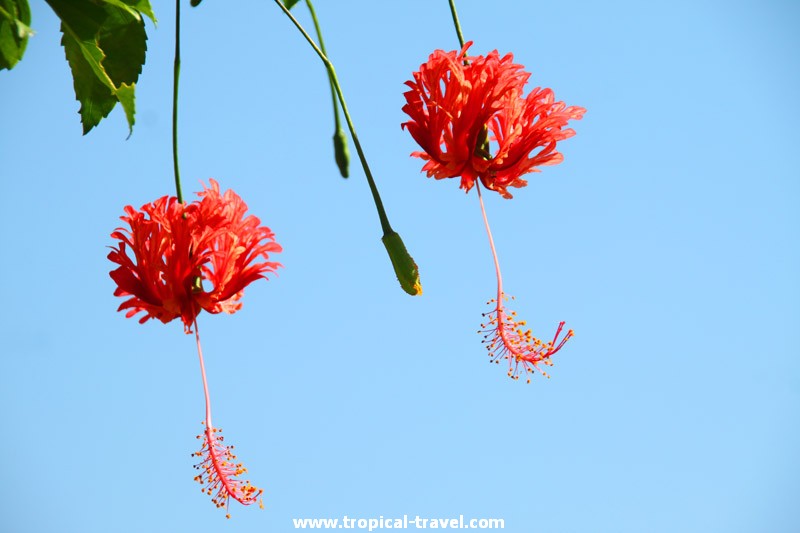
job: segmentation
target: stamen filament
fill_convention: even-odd
[[[202,349],[200,341],[198,324],[195,318],[194,325],[200,367],[204,391],[205,403],[205,424],[207,428],[212,428],[210,396],[208,386],[203,357]]]
[[[481,209],[481,211],[485,226],[491,250],[496,271],[497,285],[497,302],[501,301],[503,292],[502,287],[502,278],[499,261],[488,220],[481,192],[481,187],[480,182],[476,179],[475,186],[477,192]]]

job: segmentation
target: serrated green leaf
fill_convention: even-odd
[[[135,84],[127,85],[129,84],[122,83],[118,89],[116,95],[126,115],[126,118],[130,128],[132,134],[132,128],[135,123]]]
[[[283,2],[286,8],[290,10],[301,0],[283,0]]]
[[[102,65],[105,55],[98,45],[97,40],[98,33],[108,17],[108,13],[106,9],[88,0],[46,0],[62,21],[61,30],[65,37],[70,37],[86,60],[88,65],[97,78],[112,91],[116,88]],[[62,44],[68,43],[73,44],[71,41],[62,39]]]
[[[84,54],[79,43],[72,34],[62,28],[63,33],[61,43],[64,48],[66,57],[72,72],[74,88],[77,100],[82,104],[79,110],[84,135],[86,134],[111,112],[118,100],[114,95],[111,88],[97,76],[90,61]]]
[[[106,72],[117,87],[124,83],[132,84],[137,81],[146,57],[146,46],[147,36],[141,19],[133,19],[126,12],[119,10],[112,10],[106,20],[97,33],[97,45],[105,53],[105,58],[102,62]]]
[[[135,120],[135,85],[145,60],[147,38],[142,17],[131,5],[136,4],[146,9],[145,14],[153,14],[147,0],[125,0],[123,5],[117,0],[46,0],[62,21],[62,44],[72,72],[76,97],[81,104],[80,113],[85,135],[109,114],[117,101],[122,104],[131,133]]]
[[[27,0],[0,0],[0,70],[5,69],[10,70],[23,57],[28,38],[33,33],[29,26],[31,19],[30,10]]]

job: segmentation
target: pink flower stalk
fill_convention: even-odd
[[[193,467],[201,472],[194,478],[201,486],[201,490],[212,497],[212,502],[217,508],[226,508],[226,518],[230,518],[228,511],[231,498],[244,505],[250,505],[259,500],[259,505],[263,510],[263,501],[259,499],[264,491],[252,485],[249,480],[243,481],[238,477],[248,471],[241,463],[236,462],[237,457],[233,454],[234,445],[224,445],[224,438],[221,434],[222,430],[213,426],[211,416],[211,405],[198,329],[195,322],[195,332],[205,397],[206,413],[204,424],[205,428],[203,433],[196,438],[204,440],[200,450],[192,454],[193,457],[202,457],[201,461]]]
[[[504,304],[508,297],[504,291],[499,261],[481,194],[480,187],[476,187],[480,205],[496,271],[497,287],[497,297],[487,303],[494,306],[492,310],[481,315],[490,319],[483,323],[479,332],[484,334],[483,342],[486,346],[491,362],[497,363],[504,358],[509,362],[508,376],[518,381],[520,373],[520,366],[524,374],[532,374],[536,369],[546,377],[550,377],[538,364],[552,366],[551,356],[560,350],[568,340],[574,336],[572,328],[559,340],[565,322],[560,322],[558,326],[552,342],[544,342],[532,335],[531,329],[524,329],[528,322],[517,319],[517,313],[506,308]],[[530,383],[530,376],[525,380]]]

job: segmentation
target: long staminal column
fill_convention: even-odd
[[[204,432],[196,437],[204,442],[200,450],[191,455],[203,459],[193,467],[200,472],[194,479],[201,485],[201,490],[212,497],[212,503],[219,508],[225,507],[227,512],[231,498],[244,505],[249,505],[258,501],[260,506],[263,510],[263,500],[259,500],[263,490],[252,485],[249,480],[242,480],[238,477],[248,471],[242,464],[236,462],[237,457],[233,452],[235,446],[224,444],[224,438],[221,434],[222,430],[213,426],[211,416],[211,404],[197,322],[195,319],[194,326],[205,398],[205,409]],[[226,512],[226,518],[230,518],[230,514]]]
[[[500,360],[505,358],[509,363],[508,376],[518,381],[521,373],[527,375],[537,370],[546,377],[550,376],[538,365],[552,366],[551,356],[558,352],[575,333],[570,329],[559,341],[565,322],[560,322],[552,341],[546,342],[534,337],[530,329],[525,329],[526,321],[517,319],[517,312],[505,308],[505,302],[510,298],[504,293],[499,262],[481,193],[481,185],[476,181],[475,186],[477,190],[482,214],[495,266],[497,282],[497,297],[486,302],[492,306],[492,310],[482,315],[487,321],[481,325],[479,332],[483,334],[483,342],[486,346],[491,362],[499,364]],[[530,376],[526,381],[530,384]]]

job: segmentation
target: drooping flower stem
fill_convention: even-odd
[[[484,340],[491,362],[499,363],[500,359],[506,359],[509,365],[508,376],[517,381],[521,374],[531,374],[536,370],[546,377],[550,377],[539,365],[552,366],[551,356],[558,352],[574,334],[573,330],[569,330],[561,337],[565,322],[559,323],[552,341],[546,342],[534,337],[530,329],[525,329],[527,322],[517,318],[517,312],[505,308],[505,302],[508,298],[503,290],[502,279],[498,258],[481,193],[481,183],[475,182],[480,206],[496,270],[497,284],[497,297],[487,302],[494,308],[489,312],[482,315],[487,319],[478,332],[484,334]],[[530,376],[525,380],[530,383]]]
[[[180,66],[180,4],[181,0],[176,0],[176,8],[174,68],[173,69],[173,93],[172,126],[172,143],[174,175],[176,190],[176,196],[179,202],[183,204],[183,197],[181,188],[179,164],[178,159],[178,101]]]
[[[335,124],[334,141],[335,155],[335,159],[341,175],[344,179],[349,176],[349,151],[347,147],[347,143],[346,136],[342,128],[340,119],[338,101],[335,87],[332,79],[329,74],[329,82],[331,93]],[[323,54],[327,55],[320,26],[311,0],[306,0],[307,5],[313,22],[319,43],[319,46]]]
[[[497,285],[497,295],[498,305],[502,307],[502,298],[503,294],[502,279],[498,256],[496,250],[488,220],[481,192],[481,186],[479,182],[475,182],[475,187],[477,191],[481,210],[491,250],[496,271]]]
[[[376,185],[354,126],[339,82],[333,65],[326,55],[314,41],[297,20],[280,0],[275,0],[276,3],[293,23],[311,46],[322,61],[327,69],[336,94],[342,107],[343,113],[368,182],[378,213],[384,234],[388,235],[394,232],[391,227]]]
[[[452,16],[457,35],[462,49],[465,45],[465,41],[462,32],[455,4],[455,0],[449,0],[449,3]]]
[[[205,424],[207,429],[212,428],[210,396],[207,381],[202,350],[201,346],[197,322],[195,319],[194,325],[199,361],[203,385],[205,401]]]
[[[332,62],[280,0],[275,0],[276,3],[301,33],[322,61],[328,71],[331,83],[336,93],[368,183],[378,214],[383,232],[382,241],[390,257],[394,270],[402,289],[409,295],[422,295],[422,290],[418,268],[412,257],[408,252],[399,234],[392,229],[387,216],[379,193],[357,134]]]

